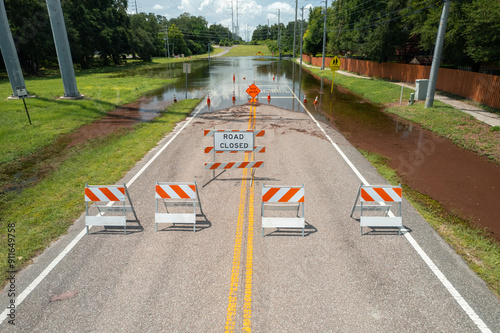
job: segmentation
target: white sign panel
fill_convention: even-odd
[[[246,151],[253,150],[254,146],[254,132],[244,132],[222,131],[214,132],[214,151]]]

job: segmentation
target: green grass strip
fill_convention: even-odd
[[[15,223],[15,260],[13,264],[15,268],[23,267],[31,258],[44,249],[55,239],[66,232],[68,228],[81,214],[84,210],[83,192],[85,183],[94,184],[115,184],[150,150],[168,133],[172,131],[176,123],[184,119],[201,100],[183,100],[178,103],[171,105],[162,115],[147,123],[141,123],[135,126],[133,130],[126,130],[98,139],[93,139],[83,146],[74,146],[69,155],[56,171],[36,185],[21,192],[13,192],[5,195],[0,203],[0,221],[2,226],[0,230],[0,278],[5,279],[8,266],[7,226]]]
[[[260,52],[264,55],[267,56],[271,56],[272,54],[267,47],[268,46],[262,45],[235,45],[229,52],[222,56],[225,57],[230,57],[253,56],[257,56],[257,53]]]
[[[59,135],[73,132],[80,127],[101,117],[117,106],[135,101],[149,91],[155,90],[175,80],[167,78],[168,72],[163,71],[164,77],[138,76],[113,77],[113,72],[102,73],[82,72],[77,75],[77,83],[79,91],[86,96],[84,100],[61,100],[57,98],[64,94],[61,78],[56,76],[46,77],[26,78],[26,85],[30,94],[35,94],[36,98],[25,99],[33,125],[29,124],[22,100],[14,100],[0,99],[0,143],[0,165],[11,162],[20,157],[29,155],[43,147],[52,143]],[[0,87],[3,97],[11,96],[12,90],[9,81],[4,79],[0,81]],[[157,64],[156,71],[161,73],[161,68]]]

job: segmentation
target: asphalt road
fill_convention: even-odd
[[[370,185],[387,183],[346,139],[325,123],[315,123],[308,114],[262,105],[256,107],[255,118],[251,117],[249,104],[217,112],[197,114],[182,123],[126,175],[121,183],[130,183],[129,190],[139,221],[128,221],[126,236],[120,228],[91,227],[89,235],[84,235],[84,217],[79,218],[66,235],[56,242],[23,271],[16,274],[16,289],[18,293],[28,289],[21,303],[16,302],[15,327],[9,323],[3,312],[0,332],[219,332],[223,331],[294,332],[500,332],[500,301],[407,202],[403,202],[403,221],[406,231],[400,236],[395,229],[364,229],[361,236],[358,216],[349,217],[362,176]],[[265,145],[266,153],[254,155],[255,160],[264,160],[264,167],[255,170],[253,183],[250,170],[238,169],[225,171],[213,180],[213,171],[204,169],[204,162],[213,161],[213,155],[203,153],[203,147],[211,145],[212,139],[203,136],[204,129],[265,129],[265,136],[256,138],[255,145]],[[157,233],[154,224],[155,202],[154,191],[156,181],[181,182],[196,181],[204,214],[197,217],[197,232],[192,232],[192,226],[161,224]],[[263,238],[261,227],[261,197],[263,184],[278,185],[305,185],[305,237],[297,230],[268,228]],[[217,161],[244,161],[244,153],[216,155]],[[49,271],[44,271],[62,253],[66,255]],[[7,305],[10,299],[4,289],[0,301]],[[51,301],[58,294],[63,300]]]

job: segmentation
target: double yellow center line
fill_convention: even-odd
[[[236,316],[238,300],[238,290],[240,281],[240,269],[241,257],[243,246],[243,237],[245,214],[248,169],[244,168],[243,171],[240,195],[239,207],[233,256],[233,263],[231,273],[231,279],[226,319],[225,332],[234,332],[236,323]],[[245,269],[243,311],[243,331],[247,332],[251,332],[251,314],[252,292],[253,254],[254,216],[254,189],[255,185],[252,180],[249,195],[248,224],[246,242]],[[248,130],[255,130],[255,122],[256,106],[251,104],[248,122]],[[247,163],[249,154],[245,154],[245,161]],[[254,159],[254,152],[250,158]]]

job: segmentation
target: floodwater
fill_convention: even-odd
[[[472,153],[455,146],[448,140],[439,137],[415,124],[383,112],[380,107],[372,104],[336,85],[330,95],[331,85],[300,69],[299,65],[291,61],[268,58],[242,57],[244,58],[215,58],[211,60],[193,62],[185,80],[167,86],[151,95],[148,99],[134,106],[137,112],[154,110],[174,99],[195,98],[210,98],[211,104],[205,106],[202,112],[208,112],[246,103],[250,100],[246,90],[253,82],[260,88],[259,103],[267,103],[298,112],[303,112],[303,106],[293,96],[297,96],[301,100],[306,96],[308,101],[305,105],[311,112],[332,124],[339,131],[357,148],[381,154],[390,160],[390,166],[401,174],[407,185],[441,203],[449,212],[470,219],[477,226],[486,228],[500,242],[500,206],[496,200],[500,195],[500,166]],[[168,65],[165,70],[179,73],[183,68],[182,63]],[[316,105],[312,103],[317,96],[319,101]],[[271,99],[267,100],[269,94]]]

